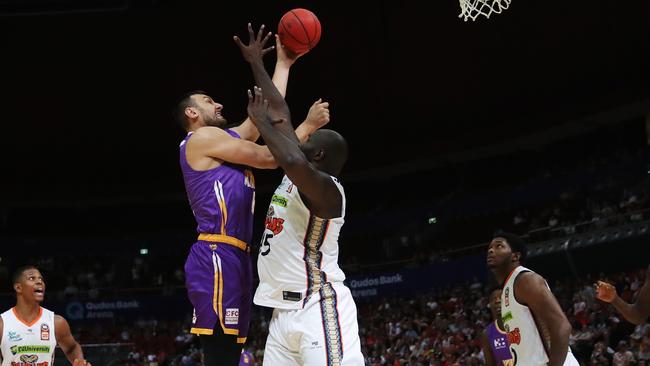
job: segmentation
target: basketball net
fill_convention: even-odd
[[[511,0],[459,0],[460,2],[461,13],[459,14],[459,18],[463,18],[466,22],[469,18],[474,22],[478,16],[482,15],[488,18],[494,13],[499,14],[509,7]]]

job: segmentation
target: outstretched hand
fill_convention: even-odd
[[[74,358],[73,365],[74,366],[91,366],[91,363],[85,360],[75,359]]]
[[[249,40],[248,44],[244,44],[238,36],[234,36],[233,38],[235,42],[239,47],[245,60],[250,63],[257,62],[261,62],[264,55],[276,47],[273,46],[264,49],[264,47],[273,33],[269,32],[264,37],[263,35],[265,27],[264,25],[261,26],[256,36],[255,36],[251,23],[248,23]]]
[[[595,284],[596,296],[599,300],[610,303],[615,299],[616,295],[616,288],[612,285],[603,281],[599,281]]]
[[[314,131],[320,128],[329,123],[330,119],[329,102],[323,102],[320,97],[310,108],[307,116],[305,122],[312,127]]]
[[[263,98],[262,89],[256,86],[255,85],[253,93],[249,88],[248,93],[248,104],[247,109],[248,115],[255,125],[258,126],[263,123],[269,122],[272,124],[279,123],[285,121],[282,119],[274,120],[268,115],[269,104],[268,100]]]
[[[280,40],[279,35],[275,34],[275,46],[277,54],[277,60],[276,62],[284,65],[287,67],[291,67],[295,61],[299,58],[305,54],[297,54],[293,52],[283,45]]]

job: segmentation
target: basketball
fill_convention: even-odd
[[[283,45],[295,54],[303,54],[315,47],[319,41],[321,36],[321,26],[320,22],[314,13],[306,9],[296,8],[285,13],[282,17],[278,26],[278,34]]]

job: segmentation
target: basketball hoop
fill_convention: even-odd
[[[511,0],[459,0],[460,2],[461,13],[459,14],[459,18],[463,18],[466,22],[469,18],[474,22],[478,16],[482,15],[488,18],[494,13],[499,14],[509,7]]]

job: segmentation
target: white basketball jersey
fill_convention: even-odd
[[[3,329],[0,347],[2,358],[2,366],[49,366],[53,365],[56,342],[54,323],[54,313],[41,307],[39,316],[30,324],[25,322],[19,318],[14,307],[1,315],[3,323]]]
[[[258,270],[260,282],[254,297],[254,304],[275,308],[288,309],[301,309],[310,295],[319,291],[325,283],[344,282],[345,275],[338,265],[338,236],[344,223],[345,205],[345,196],[343,188],[334,176],[332,178],[342,195],[342,212],[340,217],[327,220],[319,218],[312,214],[302,201],[297,187],[285,176],[273,195],[265,222],[265,230],[258,258]]]
[[[517,302],[514,293],[514,284],[518,275],[523,272],[534,272],[525,267],[519,266],[513,270],[506,280],[501,297],[501,309],[503,325],[508,334],[508,338],[511,346],[511,352],[515,360],[515,365],[522,366],[535,366],[546,365],[549,360],[540,334],[537,325],[531,312],[528,307]],[[578,365],[577,361],[574,357],[569,349],[564,365]]]

